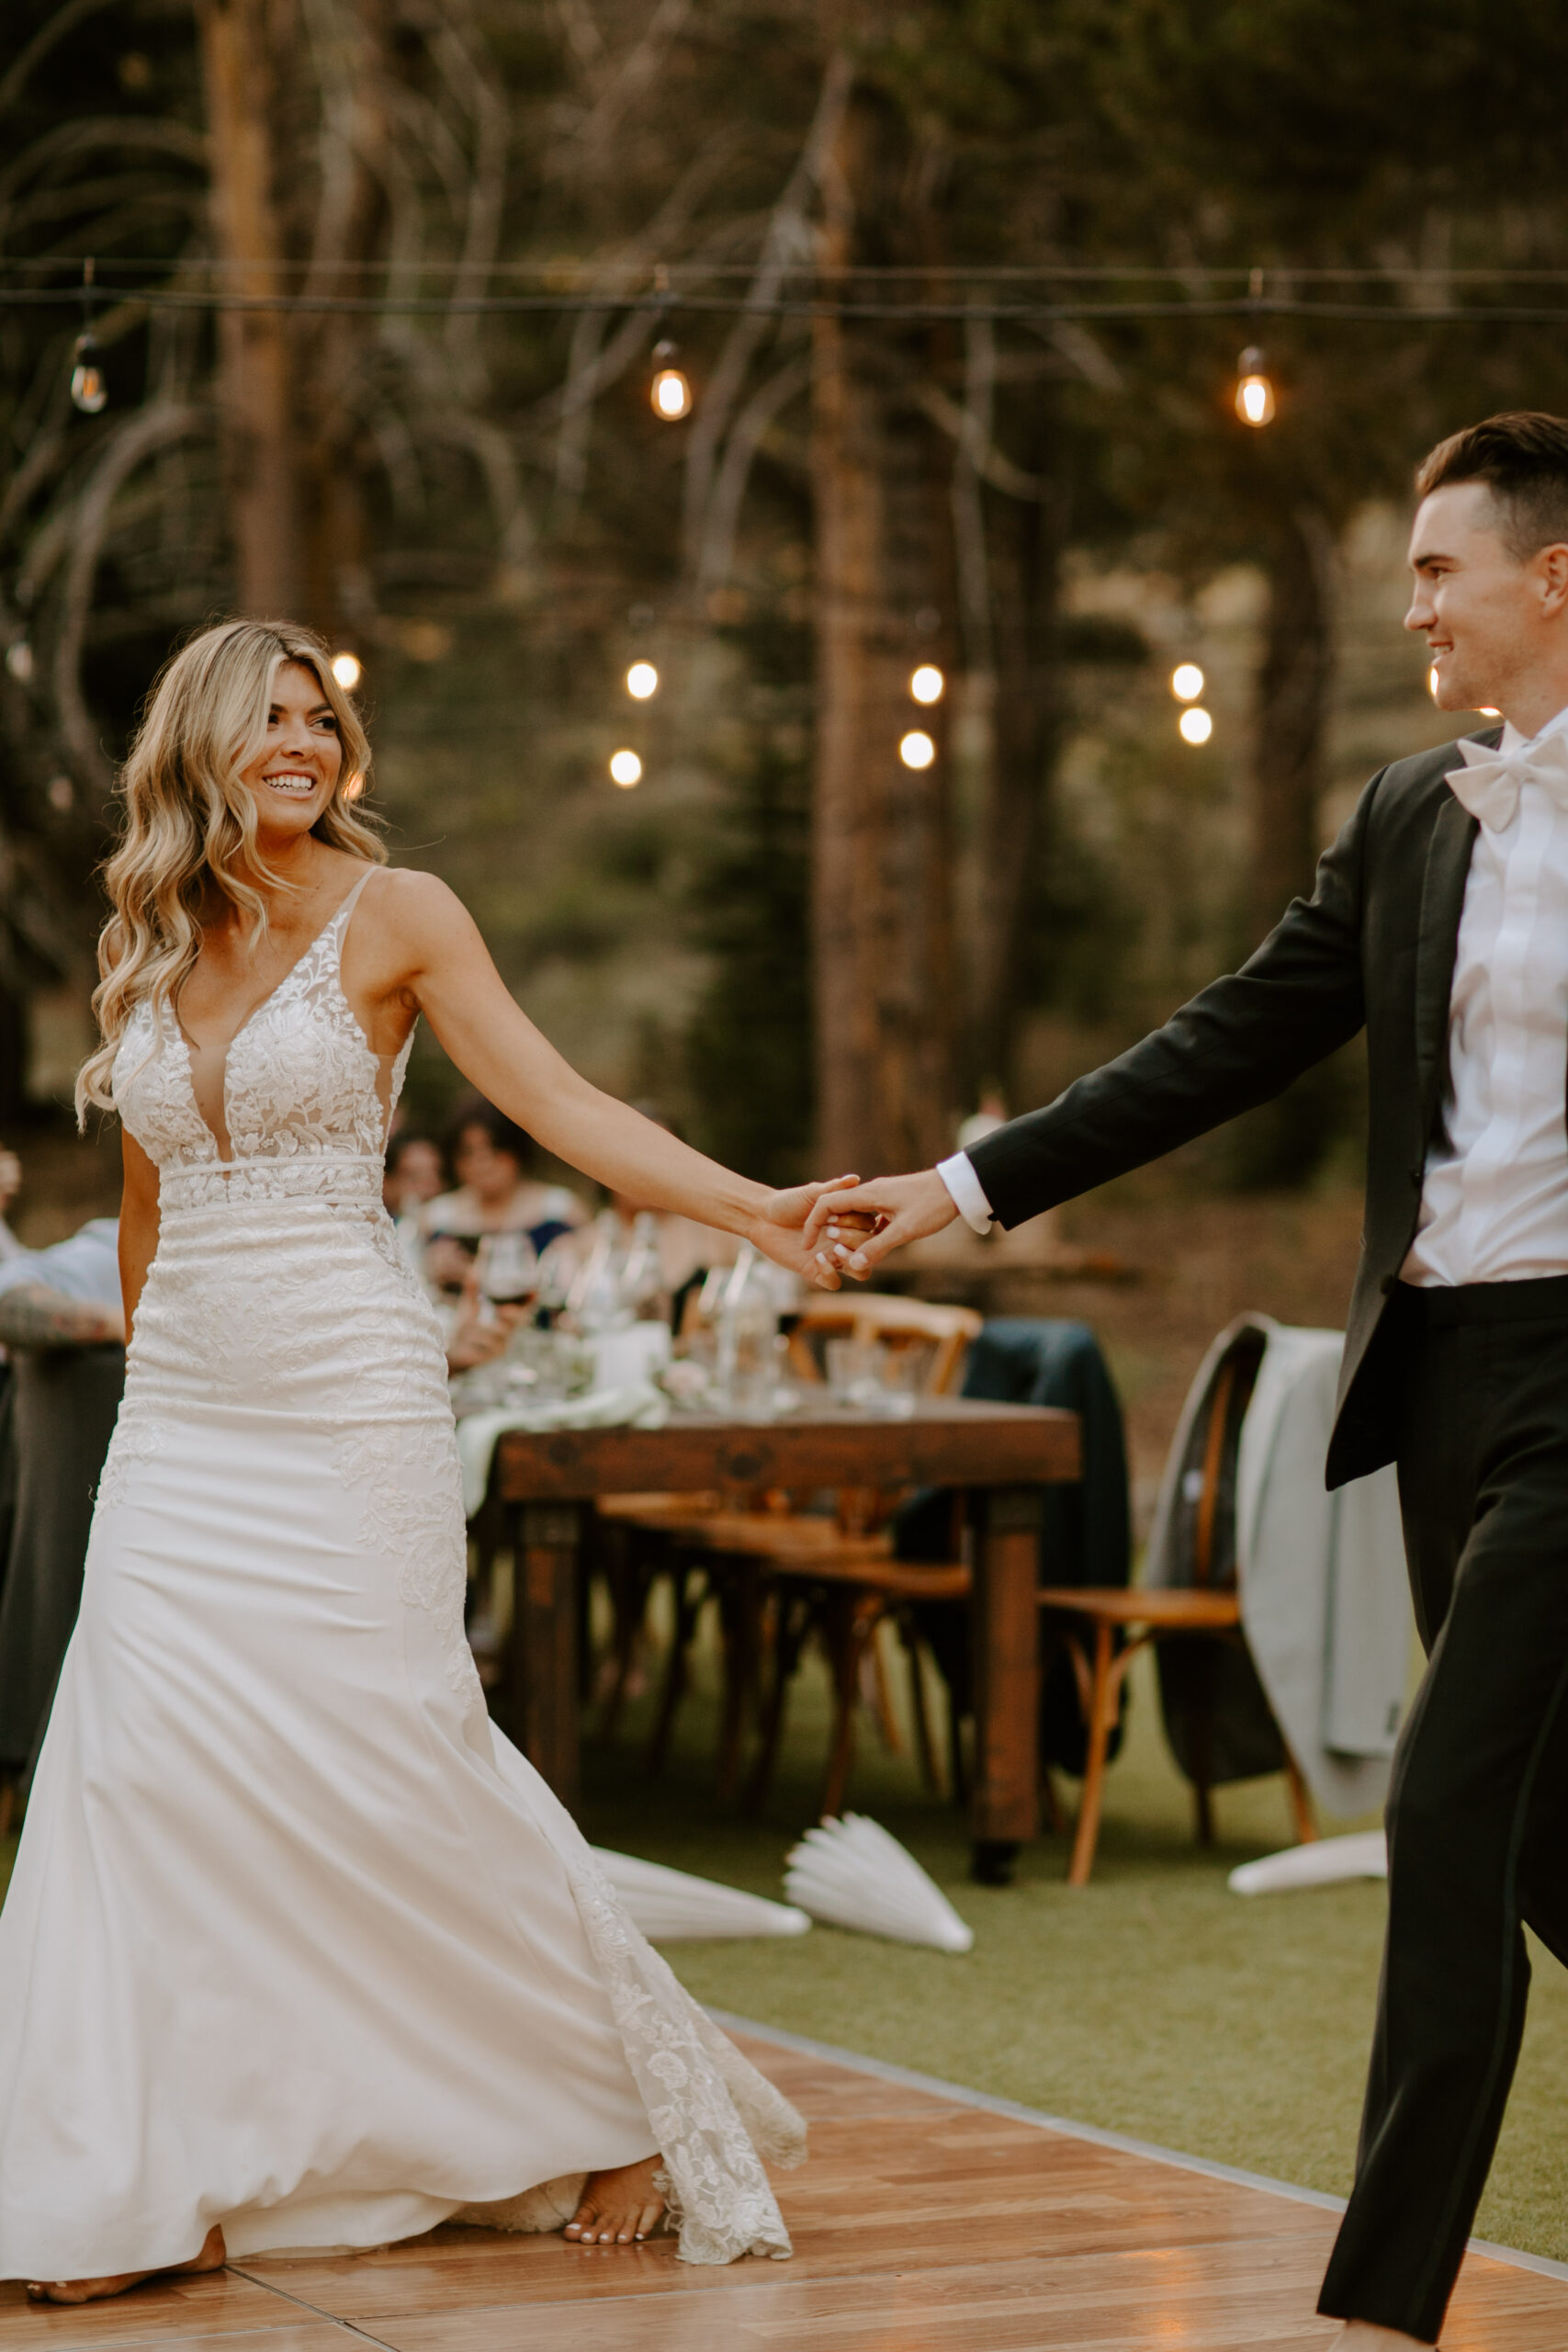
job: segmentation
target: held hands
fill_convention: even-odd
[[[917,1173],[882,1179],[847,1188],[850,1180],[840,1180],[837,1187],[820,1187],[806,1220],[805,1245],[837,1273],[863,1281],[888,1253],[946,1227],[958,1212],[939,1173],[931,1170]]]
[[[760,1205],[757,1222],[750,1237],[762,1254],[818,1287],[831,1291],[840,1287],[841,1266],[830,1252],[836,1248],[852,1251],[874,1233],[875,1220],[871,1215],[839,1215],[834,1203],[859,1181],[851,1174],[773,1193]]]

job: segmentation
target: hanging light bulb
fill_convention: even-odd
[[[73,402],[82,413],[96,415],[106,407],[108,396],[106,379],[98,360],[98,345],[90,333],[83,333],[75,342],[70,391]]]
[[[1179,730],[1183,741],[1192,746],[1201,746],[1212,738],[1213,722],[1211,714],[1206,710],[1197,707],[1190,707],[1182,710],[1179,719]]]
[[[1235,409],[1238,419],[1252,427],[1263,427],[1272,421],[1276,413],[1276,397],[1272,383],[1266,371],[1264,353],[1259,346],[1250,345],[1241,353],[1238,361],[1238,380],[1235,395]]]
[[[665,421],[679,421],[688,414],[693,405],[691,386],[683,371],[672,363],[678,347],[671,341],[662,341],[655,345],[653,354],[656,368],[650,386],[650,402],[656,414]]]
[[[1184,662],[1178,665],[1172,672],[1169,683],[1172,695],[1182,703],[1193,703],[1202,695],[1205,684],[1204,673],[1196,663]]]
[[[634,699],[648,700],[657,692],[660,683],[658,671],[654,664],[646,661],[638,661],[630,665],[626,674],[625,682],[626,690]]]
[[[931,765],[936,756],[936,748],[932,738],[923,730],[914,729],[905,734],[899,742],[899,756],[905,765],[913,770],[924,770]]]
[[[945,677],[940,667],[931,663],[922,663],[913,673],[909,681],[909,691],[913,699],[923,705],[933,705],[941,699],[945,688]]]
[[[331,664],[332,673],[336,682],[345,692],[353,693],[359,684],[363,673],[363,666],[358,657],[351,650],[343,650],[333,657]]]
[[[613,753],[609,762],[609,772],[613,781],[620,787],[627,789],[638,785],[643,774],[643,764],[637,753],[629,748],[620,748]]]

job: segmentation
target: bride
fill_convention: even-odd
[[[701,2013],[629,1923],[569,1815],[489,1720],[464,1637],[465,1532],[440,1337],[381,1208],[381,1152],[420,1012],[472,1084],[553,1150],[614,1191],[747,1237],[779,1261],[834,1287],[801,1231],[821,1185],[773,1194],[710,1162],[578,1077],[516,1008],[462,904],[432,875],[393,870],[359,809],[369,746],[316,638],[294,628],[237,621],[208,630],[175,657],[155,689],[125,771],[126,831],[111,861],[96,1007],[104,1042],[81,1072],[78,1104],[110,1107],[123,1124],[122,1276],[130,1340],[125,1396],[98,1493],[80,1619],[63,1669],[0,1927],[0,2276],[72,2303],[266,2248],[378,2245],[456,2216],[606,2244],[640,2239],[666,2217],[689,2260],[787,2255],[790,2245],[760,2159],[804,2154],[800,2119]]]

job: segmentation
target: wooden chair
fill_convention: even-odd
[[[927,1709],[913,1604],[919,1600],[957,1600],[968,1593],[968,1570],[957,1562],[932,1566],[895,1562],[883,1526],[897,1498],[872,1492],[839,1495],[837,1521],[818,1513],[777,1515],[759,1529],[753,1557],[761,1564],[760,1596],[772,1620],[769,1686],[761,1712],[759,1749],[745,1792],[746,1807],[755,1813],[766,1799],[782,1738],[789,1687],[807,1641],[815,1636],[829,1660],[834,1710],[821,1805],[823,1813],[840,1810],[852,1759],[856,1714],[867,1676],[875,1716],[885,1743],[897,1751],[900,1739],[879,1641],[883,1623],[893,1623],[906,1653],[918,1755],[928,1786],[942,1785]],[[919,1387],[927,1395],[951,1394],[961,1379],[964,1351],[984,1320],[973,1310],[863,1292],[808,1300],[790,1334],[791,1368],[806,1382],[822,1379],[817,1347],[839,1336],[886,1348],[897,1355],[920,1354]],[[699,1539],[704,1548],[717,1546],[717,1531],[709,1529]]]
[[[618,1718],[652,1587],[668,1575],[674,1595],[674,1623],[646,1765],[652,1774],[661,1770],[690,1678],[690,1652],[702,1613],[711,1601],[717,1609],[725,1674],[716,1772],[721,1794],[735,1791],[748,1713],[760,1717],[761,1750],[746,1789],[749,1806],[761,1804],[782,1734],[788,1684],[807,1638],[815,1632],[828,1652],[836,1697],[828,1786],[840,1786],[852,1751],[854,1710],[863,1668],[875,1678],[876,1713],[884,1737],[896,1746],[899,1737],[875,1640],[883,1619],[892,1615],[904,1634],[922,1768],[937,1779],[912,1629],[894,1584],[887,1535],[879,1530],[893,1499],[872,1492],[840,1495],[837,1514],[797,1510],[787,1494],[759,1498],[749,1512],[719,1510],[716,1498],[646,1496],[604,1498],[598,1506],[616,1627],[599,1730],[607,1735]],[[848,1337],[922,1357],[919,1385],[924,1394],[949,1394],[959,1381],[964,1351],[984,1319],[976,1312],[871,1293],[809,1300],[790,1333],[790,1367],[802,1381],[819,1384],[824,1374],[815,1348],[830,1338]],[[878,1598],[867,1585],[855,1604],[856,1573],[875,1565]],[[767,1697],[760,1690],[771,1634],[773,1651]],[[927,1582],[924,1597],[948,1597]]]
[[[1075,1888],[1087,1884],[1092,1869],[1102,1807],[1108,1746],[1126,1674],[1140,1649],[1175,1639],[1245,1646],[1234,1564],[1220,1555],[1221,1520],[1233,1488],[1236,1442],[1262,1351],[1240,1347],[1221,1362],[1199,1422],[1188,1435],[1184,1483],[1191,1481],[1190,1588],[1041,1588],[1040,1607],[1061,1620],[1089,1732],[1088,1751],[1068,1882]],[[1318,1836],[1304,1777],[1280,1734],[1289,1801],[1298,1842],[1309,1842]],[[1201,1737],[1193,1760],[1196,1835],[1201,1845],[1213,1843],[1206,1728],[1200,1714]],[[1091,1637],[1087,1646],[1073,1621]]]
[[[860,1344],[880,1344],[897,1355],[929,1348],[931,1353],[919,1385],[926,1395],[951,1395],[958,1385],[965,1351],[983,1325],[978,1312],[963,1306],[935,1305],[885,1294],[847,1292],[812,1297],[803,1308],[791,1331],[789,1352],[792,1370],[806,1382],[820,1380],[823,1375],[816,1347],[833,1338],[848,1338]]]

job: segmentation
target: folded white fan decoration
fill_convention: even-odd
[[[702,1877],[604,1849],[595,1849],[596,1858],[637,1928],[651,1941],[750,1937],[794,1937],[808,1932],[811,1922],[806,1912]]]
[[[1229,1874],[1228,1884],[1232,1892],[1247,1895],[1322,1886],[1358,1878],[1387,1878],[1386,1836],[1382,1829],[1314,1841],[1289,1849],[1238,1867]]]
[[[785,1893],[788,1899],[817,1918],[841,1927],[953,1952],[966,1952],[973,1946],[974,1935],[924,1870],[897,1839],[869,1818],[850,1812],[841,1820],[830,1816],[807,1832],[787,1858]]]

